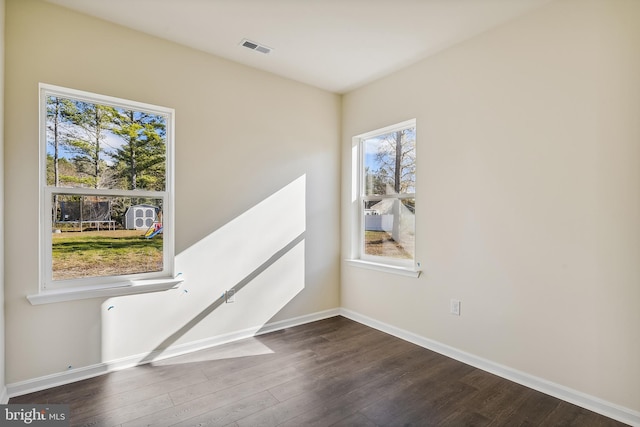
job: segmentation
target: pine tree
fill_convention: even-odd
[[[115,108],[81,101],[72,101],[71,107],[66,113],[69,120],[72,124],[68,141],[69,150],[76,155],[73,159],[80,173],[90,177],[89,182],[93,188],[102,188],[102,173],[107,166],[104,160],[105,145],[104,141],[108,132],[112,126]]]
[[[125,110],[127,111],[118,111],[114,119],[114,126],[111,131],[122,138],[124,142],[123,146],[117,147],[111,157],[117,161],[117,173],[125,182],[128,189],[164,190],[165,186],[166,142],[165,137],[166,127],[164,117],[137,111]]]

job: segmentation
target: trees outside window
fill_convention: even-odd
[[[41,289],[48,289],[84,285],[119,283],[135,279],[171,276],[173,251],[172,139],[173,110],[161,107],[42,84],[40,88],[42,113],[40,150],[42,158],[41,181]],[[147,212],[142,220],[134,217],[134,213]],[[133,209],[140,205],[146,209]]]
[[[416,164],[416,132],[415,119],[400,124],[371,132],[356,137],[359,151],[359,188],[359,211],[360,225],[359,246],[361,259],[397,265],[413,266],[415,255],[415,208]]]

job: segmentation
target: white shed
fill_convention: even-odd
[[[126,229],[146,230],[153,225],[157,218],[156,212],[158,207],[151,205],[142,204],[140,205],[133,205],[128,208],[125,214],[125,223],[124,225]]]

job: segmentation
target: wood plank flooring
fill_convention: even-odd
[[[619,426],[623,424],[448,358],[342,317],[328,319],[137,367],[11,399],[9,403],[61,403],[70,405],[72,426],[223,426],[244,427],[267,426],[568,426]]]

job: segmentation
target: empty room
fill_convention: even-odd
[[[640,0],[0,0],[0,154],[0,406],[0,425],[209,426],[599,426],[640,425]]]

